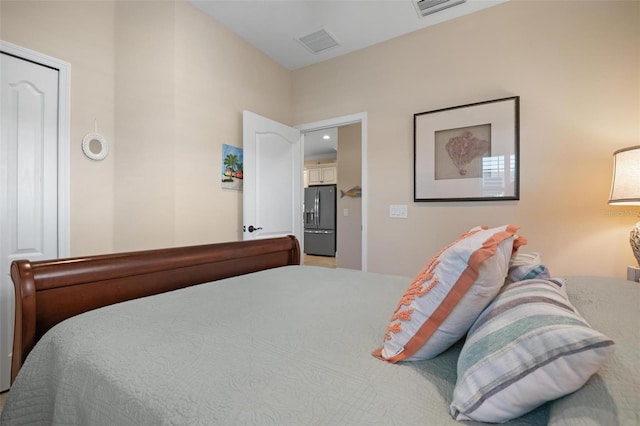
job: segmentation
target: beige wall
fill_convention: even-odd
[[[361,228],[362,222],[362,199],[348,196],[340,197],[341,191],[346,192],[355,186],[361,186],[362,181],[361,176],[361,123],[338,127],[338,155],[337,159],[338,169],[338,175],[337,222],[337,252],[336,267],[360,270],[362,267],[362,257],[361,242],[362,232]],[[344,216],[345,208],[348,212],[348,216]]]
[[[640,143],[640,3],[634,1],[602,2],[513,1],[444,23],[372,47],[293,72],[294,123],[311,122],[364,111],[368,114],[368,233],[368,264],[371,271],[413,275],[444,245],[474,225],[518,224],[530,243],[523,249],[541,252],[552,273],[625,276],[626,266],[635,262],[628,244],[628,231],[637,219],[634,209],[607,206],[614,149]],[[521,200],[514,202],[413,203],[413,113],[515,95],[521,96]],[[388,218],[388,204],[408,204],[407,220]]]
[[[114,172],[117,147],[114,143],[115,129],[115,57],[114,4],[109,2],[57,2],[0,1],[0,39],[56,58],[71,63],[71,143],[70,161],[71,195],[70,215],[71,219],[71,250],[72,254],[109,252],[113,250],[114,228]],[[98,121],[98,130],[111,144],[111,155],[101,162],[95,162],[82,155],[81,145],[84,135],[94,131],[94,120]]]
[[[527,251],[540,251],[554,274],[624,275],[626,265],[635,262],[627,242],[629,229],[637,219],[635,209],[607,206],[613,150],[640,142],[640,4],[635,1],[549,2],[516,0],[291,73],[184,2],[68,1],[0,1],[0,39],[71,62],[71,250],[73,255],[238,239],[241,222],[241,193],[220,190],[221,144],[241,145],[241,111],[247,109],[288,124],[305,123],[367,111],[368,157],[368,266],[373,271],[414,275],[434,252],[473,225],[516,223],[529,240]],[[443,203],[413,203],[413,177],[412,118],[414,113],[514,95],[521,95],[521,200],[517,202]],[[79,147],[84,134],[94,130],[94,118],[111,145],[111,155],[100,163],[84,158]],[[408,220],[388,219],[388,204],[408,204]]]
[[[71,63],[71,255],[78,255],[240,239],[242,193],[220,189],[221,144],[242,145],[242,110],[247,109],[291,125],[291,81],[290,72],[184,2],[88,1],[4,1],[0,2],[0,39]],[[110,155],[102,162],[91,161],[82,155],[80,145],[85,134],[94,130],[94,118],[110,145]]]
[[[174,98],[176,50],[175,32],[180,23],[175,17],[174,4],[170,2],[125,2],[115,2],[114,20],[116,45],[115,102],[115,116],[116,132],[113,143],[117,145],[114,179],[114,249],[118,251],[173,246],[175,238],[174,206],[175,202],[174,185],[175,173],[174,154],[180,133],[175,116]]]
[[[175,163],[175,244],[180,245],[242,239],[242,192],[220,189],[221,144],[242,147],[242,110],[248,110],[288,125],[292,125],[291,84],[290,72],[191,6],[180,2],[176,9],[175,114],[177,133],[174,147]]]

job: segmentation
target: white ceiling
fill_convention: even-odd
[[[195,7],[199,9],[288,69],[295,70],[369,46],[442,22],[500,4],[509,0],[470,0],[421,18],[413,0],[187,0]],[[337,128],[305,134],[305,159],[311,160],[335,157],[337,148]],[[326,30],[339,42],[339,46],[314,54],[301,45],[298,38],[321,29]],[[330,140],[321,139],[326,134],[332,135]]]
[[[338,128],[331,128],[305,133],[304,138],[304,160],[317,160],[331,158],[336,158],[337,154],[338,136]],[[329,139],[325,139],[325,135],[329,137]]]
[[[424,17],[420,17],[413,0],[188,0],[191,4],[205,13],[288,69],[294,70],[357,50],[432,25],[502,3],[508,0],[468,0],[464,3],[445,9]],[[340,45],[316,54],[312,53],[300,44],[297,39],[323,28],[336,38]]]

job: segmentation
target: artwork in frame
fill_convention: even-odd
[[[222,176],[221,184],[223,189],[243,190],[243,152],[242,148],[235,147],[230,145],[222,144],[222,165],[221,172]]]
[[[504,98],[441,109],[414,114],[414,202],[475,201],[519,200],[519,96]]]

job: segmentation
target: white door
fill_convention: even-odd
[[[9,270],[12,261],[18,259],[38,260],[58,257],[58,98],[59,71],[55,69],[17,58],[3,52],[1,56],[0,73],[1,122],[0,127],[0,247],[0,391],[9,388],[14,316],[14,293]]]
[[[299,130],[247,111],[243,111],[243,239],[248,240],[290,235],[295,235],[302,245],[302,209],[303,173],[302,136]]]

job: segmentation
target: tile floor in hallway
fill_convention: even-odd
[[[8,391],[0,393],[0,414],[2,411],[8,394]]]
[[[336,268],[336,257],[321,256],[317,256],[304,254],[304,265],[322,266],[320,267]]]

